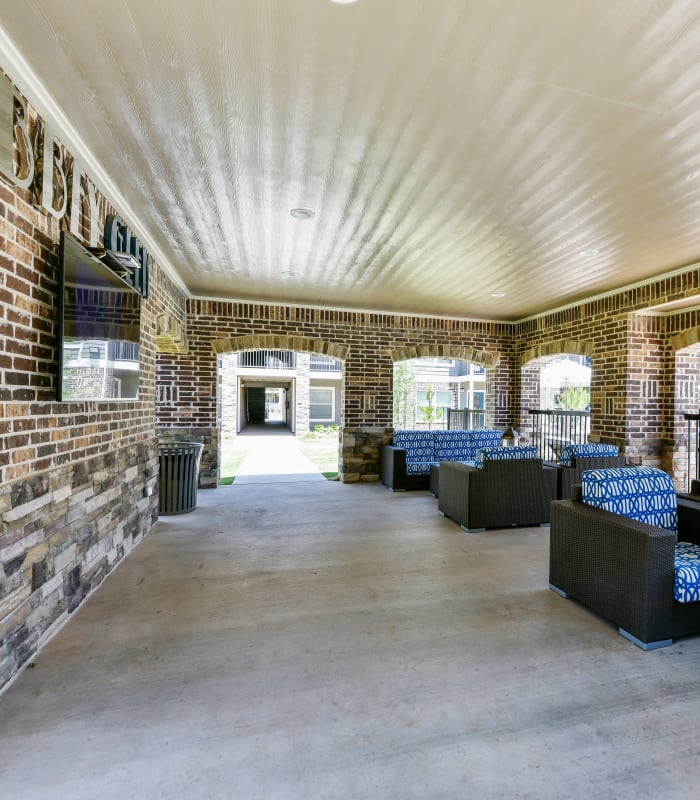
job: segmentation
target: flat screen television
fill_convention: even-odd
[[[137,398],[139,385],[140,330],[140,311],[141,297],[137,289],[129,282],[126,269],[123,275],[107,266],[67,232],[61,232],[59,259],[60,290],[59,295],[59,346],[58,401],[104,400],[132,400]]]

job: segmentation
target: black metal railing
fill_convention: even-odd
[[[446,409],[446,422],[445,427],[448,429],[458,429],[465,430],[480,429],[485,427],[486,413],[484,409]]]
[[[275,350],[257,350],[253,351],[244,351],[239,353],[238,358],[238,366],[248,368],[283,369],[287,370],[296,368],[296,355],[293,351]]]
[[[584,411],[554,410],[546,409],[529,409],[528,414],[532,416],[533,426],[531,443],[538,449],[539,456],[544,460],[558,460],[558,455],[563,446],[570,444],[580,444],[586,442],[590,431],[590,412]]]

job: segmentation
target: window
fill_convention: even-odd
[[[316,387],[309,390],[310,402],[310,419],[314,420],[333,421],[335,417],[334,412],[335,403],[334,400],[335,391],[334,387]]]

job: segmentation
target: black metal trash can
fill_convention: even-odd
[[[203,444],[191,442],[183,442],[159,446],[159,461],[160,465],[159,480],[160,489],[159,500],[159,514],[163,515],[185,513],[194,510],[196,506],[199,466]]]

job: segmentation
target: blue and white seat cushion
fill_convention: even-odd
[[[431,466],[437,463],[433,461],[429,462],[410,462],[406,461],[406,470],[405,472],[406,476],[429,475]]]
[[[619,453],[618,446],[613,444],[591,443],[583,443],[581,444],[570,444],[566,445],[561,449],[560,456],[560,465],[571,467],[574,459],[584,457],[588,458],[595,457],[616,457]]]
[[[406,475],[429,475],[431,465],[435,463],[434,454],[434,442],[433,431],[411,430],[398,430],[394,432],[393,441],[394,446],[406,450]]]
[[[503,432],[496,429],[475,429],[470,431],[474,455],[471,457],[473,458],[478,450],[485,447],[498,447],[502,446]]]
[[[433,432],[434,436],[434,461],[439,462],[442,460],[465,461],[470,461],[474,459],[475,453],[475,449],[473,443],[472,431],[464,430],[438,430]]]
[[[675,546],[674,583],[674,597],[678,602],[685,603],[700,601],[700,545],[684,542],[677,542]]]
[[[659,469],[650,467],[620,467],[607,469],[585,470],[582,474],[582,501],[587,504],[599,508],[658,527],[677,532],[677,498],[674,485],[669,475]]]
[[[533,446],[518,446],[514,447],[501,446],[497,447],[488,447],[480,448],[476,454],[475,463],[478,468],[483,469],[485,462],[491,460],[512,460],[533,459],[538,458],[537,448]]]

